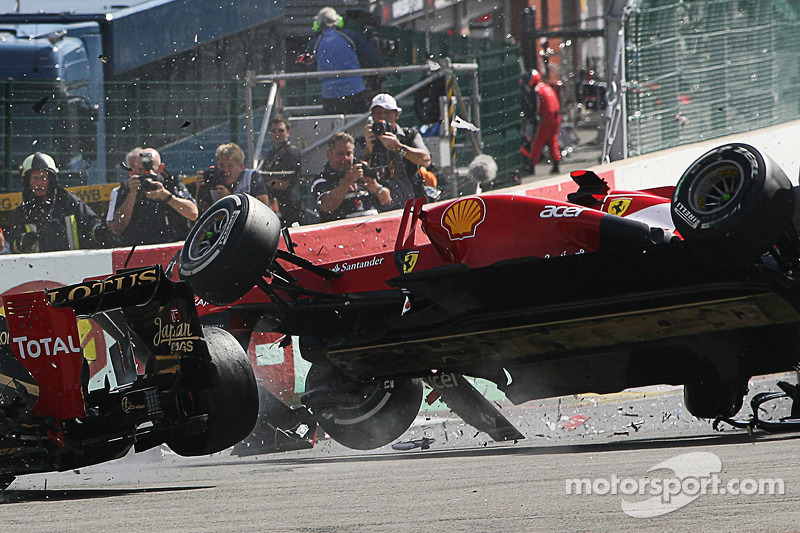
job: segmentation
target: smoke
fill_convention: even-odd
[[[486,154],[480,154],[474,158],[468,167],[468,172],[469,178],[479,183],[484,184],[491,182],[496,177],[497,171],[497,165],[493,158]]]

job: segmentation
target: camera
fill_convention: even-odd
[[[153,159],[151,155],[147,153],[140,153],[139,156],[141,165],[145,173],[151,173],[153,170]]]
[[[205,187],[212,189],[219,185],[223,185],[224,174],[220,170],[214,166],[210,166],[205,172],[204,175]]]
[[[372,132],[375,136],[379,136],[388,133],[392,133],[396,134],[397,130],[394,125],[383,120],[378,120],[380,121],[375,121],[372,125]]]
[[[141,180],[139,189],[145,192],[158,189],[158,185],[154,181],[153,177],[157,177],[153,169],[153,159],[150,153],[140,153],[139,156],[142,167],[145,173],[139,176]]]
[[[158,186],[155,181],[151,175],[141,175],[140,177],[141,179],[139,189],[146,192],[158,189]]]
[[[370,167],[366,162],[362,162],[360,165],[362,169],[364,176],[372,179],[380,180],[384,178],[386,173],[387,167],[384,166],[375,168],[376,167]]]
[[[386,154],[387,150],[377,137],[387,133],[392,133],[396,134],[397,130],[395,126],[383,120],[372,122],[371,131],[376,137],[373,142],[372,147],[373,154]]]

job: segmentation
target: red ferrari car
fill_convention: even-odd
[[[392,442],[410,426],[420,407],[424,379],[458,415],[499,441],[524,437],[463,378],[468,375],[493,381],[514,404],[549,396],[589,392],[604,393],[653,384],[684,384],[686,408],[697,417],[731,417],[740,409],[750,376],[793,369],[798,360],[796,347],[800,338],[800,293],[796,279],[800,250],[796,223],[797,189],[770,158],[747,144],[727,144],[704,154],[684,173],[676,187],[639,191],[609,191],[604,182],[591,172],[572,173],[581,188],[562,202],[515,195],[473,196],[427,206],[418,201],[407,203],[394,248],[325,263],[295,251],[292,241],[269,208],[245,195],[225,196],[199,219],[180,253],[180,273],[202,300],[201,320],[222,320],[231,330],[274,332],[285,347],[297,337],[301,356],[312,363],[300,409],[290,409],[263,389],[261,428],[303,440],[315,422],[340,443],[353,448],[373,448]]]

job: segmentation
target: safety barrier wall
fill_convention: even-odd
[[[593,168],[612,188],[627,190],[675,184],[683,172],[696,158],[714,147],[727,142],[743,142],[751,144],[769,155],[780,165],[795,185],[800,165],[796,143],[790,140],[800,138],[800,120],[762,130],[668,150],[599,166]],[[112,274],[116,269],[154,264],[167,265],[180,248],[179,244],[139,247],[131,254],[129,249],[77,251],[0,256],[0,294],[29,291],[81,282],[86,278]],[[292,231],[292,237],[299,255],[312,260],[333,261],[373,253],[377,245],[384,249],[393,249],[401,216],[399,211],[369,218],[340,221],[312,226],[303,226]],[[93,383],[101,383],[107,375],[113,384],[110,366],[106,364],[106,347],[108,340],[98,333],[88,321],[81,321],[79,327],[85,352],[91,362]],[[577,188],[567,175],[499,191],[503,194],[514,193],[562,200]]]
[[[797,142],[791,140],[800,137],[800,120],[769,128],[666,150],[594,167],[592,169],[609,181],[610,186],[620,189],[635,189],[675,184],[683,172],[696,158],[709,149],[727,142],[744,142],[752,144],[772,157],[796,184],[800,163]],[[97,250],[0,256],[0,295],[24,283],[40,280],[68,284],[82,281],[85,277],[112,273],[112,266],[122,267],[128,250]],[[321,259],[335,259],[360,255],[361,250],[371,250],[370,241],[381,239],[388,248],[394,245],[400,213],[394,212],[363,220],[358,219],[301,227],[291,231],[302,256],[307,249],[309,256]],[[497,191],[496,194],[523,194],[563,200],[575,187],[568,176],[559,176]],[[173,254],[163,253],[163,246],[138,247],[127,266],[145,265],[150,258],[163,257],[167,263]]]

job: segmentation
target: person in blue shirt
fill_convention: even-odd
[[[324,7],[315,17],[314,28],[317,33],[308,43],[307,54],[315,59],[318,71],[350,70],[362,68],[373,68],[382,66],[382,60],[377,50],[363,36],[352,30],[342,29],[344,21],[332,7]],[[326,77],[321,80],[322,88],[323,111],[327,114],[355,114],[367,111],[369,101],[363,76]]]

